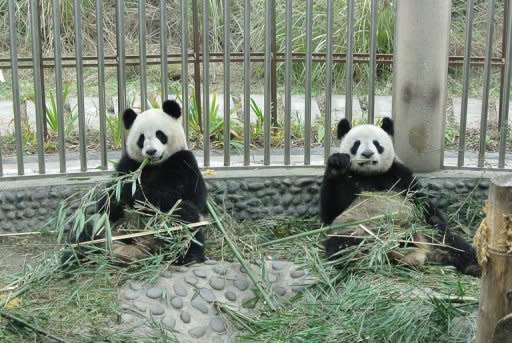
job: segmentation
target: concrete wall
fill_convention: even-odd
[[[224,207],[228,213],[239,220],[263,218],[277,215],[310,217],[318,215],[319,191],[323,172],[322,168],[279,169],[217,171],[214,175],[205,177],[210,198],[219,205]],[[85,180],[67,179],[61,177],[32,180],[26,180],[0,183],[0,233],[32,231],[45,227],[51,229],[46,223],[53,217],[60,202],[71,196],[79,196],[76,192],[82,191],[97,183],[106,181],[107,177],[92,177]],[[467,194],[472,191],[477,192],[482,199],[486,199],[489,185],[488,174],[484,177],[479,174],[462,174],[451,171],[434,174],[419,175],[421,182],[432,191],[432,195],[439,206],[444,207],[449,205],[441,195],[441,190],[445,189],[461,194]]]

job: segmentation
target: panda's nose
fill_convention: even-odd
[[[369,150],[367,150],[363,152],[362,151],[361,155],[366,158],[369,158],[375,153]]]
[[[156,152],[158,150],[154,149],[148,149],[146,152],[147,155],[149,156],[153,156]]]

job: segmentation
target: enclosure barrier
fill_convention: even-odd
[[[393,115],[376,111],[378,72],[393,65],[393,51],[379,51],[379,26],[384,20],[383,13],[391,8],[393,23],[397,2],[342,0],[278,2],[274,0],[233,2],[225,0],[163,0],[157,3],[138,0],[95,1],[90,4],[73,0],[72,20],[54,13],[64,13],[64,0],[51,0],[50,11],[39,0],[28,0],[28,7],[23,7],[24,1],[8,1],[8,8],[0,8],[8,38],[8,47],[0,56],[0,69],[5,71],[12,91],[10,121],[14,125],[13,133],[1,132],[0,174],[4,180],[31,175],[79,174],[112,168],[108,163],[119,156],[118,150],[109,146],[113,137],[109,112],[118,115],[127,107],[134,105],[129,87],[137,80],[138,111],[157,105],[148,90],[153,66],[159,67],[159,101],[175,96],[182,102],[186,135],[204,167],[321,166],[332,152],[331,130],[341,117],[361,122],[376,122],[382,115]],[[448,59],[449,67],[463,69],[458,137],[455,146],[439,152],[443,168],[474,169],[509,169],[509,99],[511,75],[511,26],[509,1],[464,2],[454,0],[452,8],[464,6],[465,33],[463,56],[452,52]],[[478,149],[471,152],[467,144],[468,101],[470,97],[471,73],[483,69]],[[499,97],[497,107],[499,132],[495,152],[488,150],[490,88],[493,78],[499,78]],[[71,92],[76,95],[77,131],[75,149],[70,148],[65,116],[66,90],[69,74],[73,74]],[[474,55],[472,45],[475,13],[486,12],[485,55]],[[94,145],[87,124],[85,99],[92,94],[98,99],[97,114],[99,138]],[[35,157],[31,156],[27,142],[25,122],[32,120],[22,107],[26,92],[33,94],[34,109],[33,142]],[[93,14],[95,19],[94,48],[84,51],[85,43],[83,21]],[[26,29],[30,34],[31,53],[19,46],[23,40],[17,26],[26,18],[27,9],[31,15]],[[56,131],[53,138],[48,129],[52,100],[56,108]],[[105,29],[115,26],[115,46],[106,46]],[[298,90],[303,99],[300,122],[295,121],[298,112],[293,102]],[[354,100],[363,99],[366,103],[358,117],[353,116]],[[223,90],[221,115],[213,105],[218,90]],[[177,68],[181,87],[168,78],[171,68]],[[341,92],[345,104],[337,109],[333,98]],[[64,35],[64,21],[73,27],[73,36]],[[263,92],[263,103],[260,108],[253,97]],[[317,100],[324,103],[318,114],[312,110]],[[256,24],[264,27],[263,35],[254,36]],[[115,87],[107,80],[115,70]],[[112,111],[106,101],[109,97],[115,98]],[[239,106],[233,104],[234,93],[241,98]],[[368,25],[361,27],[363,15],[368,15]],[[93,12],[84,13],[84,6],[93,6]],[[29,76],[32,86],[20,81]],[[238,122],[242,128],[234,135],[233,131]],[[395,116],[399,129],[403,117]],[[120,129],[118,133],[123,142],[125,132]],[[444,3],[442,11],[449,11],[449,6]],[[214,41],[211,32],[219,32]],[[255,78],[254,73],[261,73],[261,79]],[[217,78],[220,69],[223,77]]]

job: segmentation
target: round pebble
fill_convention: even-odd
[[[213,267],[214,272],[220,275],[225,275],[227,272],[227,268],[223,265],[217,265]]]
[[[279,287],[275,287],[273,290],[276,294],[280,296],[284,296],[286,294],[287,290],[285,288],[278,286]]]
[[[281,270],[285,268],[287,264],[283,261],[274,261],[272,264],[272,268],[275,270]]]
[[[305,272],[302,270],[296,270],[290,273],[290,274],[292,278],[299,278],[305,275]]]
[[[227,291],[225,294],[225,297],[230,301],[236,301],[237,297],[235,292],[231,291]]]
[[[191,305],[198,310],[203,313],[206,314],[208,313],[208,306],[203,302],[197,299],[191,301]]]
[[[196,277],[202,278],[206,278],[207,276],[206,272],[202,269],[194,269],[193,272]]]
[[[146,293],[146,296],[152,299],[157,299],[161,297],[163,292],[163,290],[159,288],[149,288]]]
[[[249,285],[248,281],[244,279],[238,279],[234,281],[233,284],[236,288],[242,291],[244,291],[248,289]]]
[[[274,274],[268,274],[267,277],[268,281],[272,283],[273,283],[277,282],[278,278],[278,276]]]
[[[171,316],[165,316],[161,321],[161,323],[165,326],[170,329],[174,329],[176,325],[176,320]]]
[[[138,298],[140,294],[134,291],[128,290],[124,293],[124,297],[128,300],[134,300]]]
[[[222,338],[218,337],[217,337],[211,342],[216,343],[224,343],[224,340]]]
[[[297,293],[302,291],[305,287],[302,285],[296,285],[291,287],[292,291],[293,291]]]
[[[225,285],[225,280],[217,277],[212,277],[209,282],[210,286],[214,289],[216,290],[220,290],[224,289]]]
[[[226,326],[224,321],[220,318],[218,317],[214,317],[210,322],[210,326],[213,331],[220,333],[224,332],[226,330]]]
[[[175,283],[173,288],[174,288],[175,293],[179,296],[186,297],[188,293],[186,287],[181,283]]]
[[[129,284],[130,289],[135,290],[133,291],[137,291],[141,290],[142,286],[143,285],[139,282],[135,281],[131,281]]]
[[[217,261],[213,260],[207,260],[203,263],[206,265],[216,265],[217,263]]]
[[[215,296],[212,291],[212,290],[205,288],[201,288],[199,291],[199,295],[205,300],[208,302],[212,302],[216,300]]]
[[[165,312],[165,308],[160,304],[155,304],[153,305],[152,305],[150,310],[151,314],[156,315],[161,315]]]
[[[188,311],[183,311],[180,315],[181,320],[185,323],[190,323],[191,319],[191,317]]]
[[[170,302],[172,307],[179,309],[183,307],[183,300],[179,297],[175,296],[177,297],[173,297]]]
[[[185,280],[185,282],[191,285],[196,285],[198,283],[198,279],[192,276],[187,275],[184,280]]]
[[[171,278],[173,275],[174,274],[170,271],[166,270],[167,271],[163,271],[161,274],[162,277],[167,278]]]
[[[192,337],[197,338],[201,338],[206,332],[206,328],[202,327],[197,327],[189,330],[188,332]]]
[[[134,307],[135,305],[136,309],[142,312],[145,312],[147,308],[147,306],[144,302],[136,301],[138,302],[134,302]]]

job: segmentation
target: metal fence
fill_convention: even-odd
[[[4,180],[32,175],[76,174],[112,169],[109,161],[118,158],[124,136],[117,117],[128,105],[142,111],[170,97],[179,99],[183,105],[184,125],[190,143],[203,167],[307,166],[322,165],[333,149],[332,127],[342,116],[357,122],[374,122],[384,115],[392,116],[391,110],[378,110],[378,100],[386,101],[386,79],[392,79],[394,1],[360,0],[290,1],[169,0],[165,1],[119,0],[106,2],[99,0],[24,0],[3,2],[0,8],[0,25],[6,34],[1,36],[0,68],[6,75],[5,83],[0,83],[0,97],[6,97],[4,107],[0,98],[0,174]],[[451,48],[449,62],[452,82],[460,85],[460,103],[452,100],[445,133],[447,143],[443,164],[445,168],[510,168],[507,158],[510,147],[508,117],[511,68],[511,31],[509,0],[453,1],[452,22],[465,24],[458,27],[463,41]],[[481,107],[478,127],[468,128],[471,99]],[[88,100],[96,104],[89,118]],[[497,117],[493,122],[489,115],[489,107]]]

